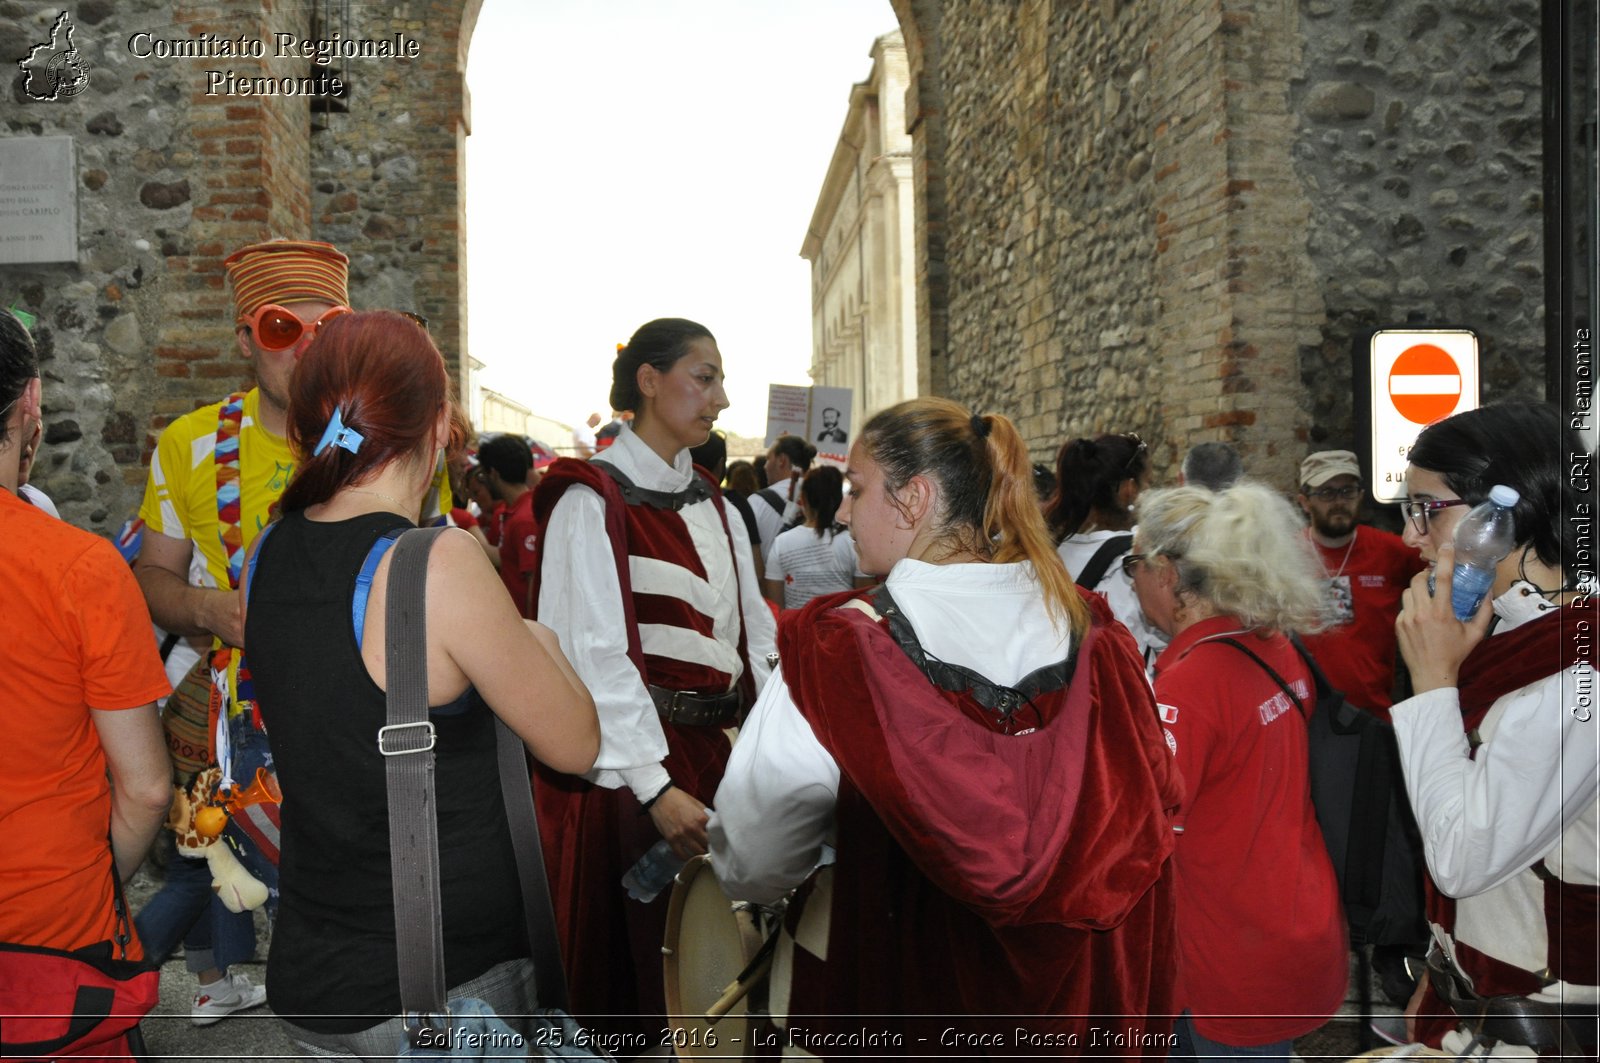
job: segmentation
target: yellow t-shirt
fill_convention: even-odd
[[[153,458],[139,515],[150,531],[193,542],[204,565],[191,563],[190,581],[194,586],[229,588],[227,557],[221,538],[216,496],[215,442],[222,401],[181,416],[162,432]],[[252,388],[245,396],[240,431],[241,540],[245,552],[268,521],[270,509],[281,496],[295,470],[295,460],[286,440],[267,431],[258,421],[259,391]],[[434,522],[453,505],[443,465],[436,474],[434,488],[424,503],[424,524]]]
[[[227,554],[222,541],[217,503],[215,450],[218,421],[223,401],[197,409],[175,420],[162,432],[151,460],[149,477],[139,514],[149,531],[192,542],[195,548],[188,579],[193,586],[229,589]],[[259,389],[247,391],[240,426],[241,565],[254,539],[269,522],[271,508],[281,496],[295,470],[295,460],[286,440],[266,430],[259,422]],[[427,524],[451,505],[446,473],[441,465],[433,490],[424,504]],[[229,665],[228,690],[236,689],[238,656]],[[220,640],[213,640],[213,648],[222,646]],[[239,709],[229,705],[230,715]]]
[[[214,457],[219,412],[224,404],[220,402],[200,408],[175,420],[162,432],[153,458],[139,515],[149,530],[174,538],[191,540],[203,565],[191,563],[190,582],[197,586],[229,588],[227,556],[221,538],[216,496],[216,469]],[[251,389],[245,397],[240,432],[241,539],[245,550],[268,521],[270,508],[282,496],[296,465],[286,440],[267,431],[259,422],[259,390]]]

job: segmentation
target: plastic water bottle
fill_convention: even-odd
[[[1487,501],[1474,507],[1458,525],[1454,534],[1455,556],[1452,586],[1452,609],[1458,619],[1465,621],[1474,615],[1494,581],[1498,564],[1508,555],[1515,544],[1512,509],[1520,499],[1518,491],[1506,485],[1495,485]]]
[[[621,881],[631,898],[646,903],[650,902],[671,883],[686,861],[676,855],[665,839],[659,841],[650,849],[626,872]]]

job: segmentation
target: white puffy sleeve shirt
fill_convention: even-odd
[[[809,876],[831,831],[841,772],[795,704],[779,667],[743,727],[718,791],[708,829],[711,864],[726,894],[737,899],[771,904]],[[931,657],[973,669],[996,683],[1013,684],[1034,670],[1066,658],[1071,639],[1048,612],[1030,563],[935,565],[908,559],[895,564],[885,582],[900,609]]]
[[[1499,697],[1478,728],[1482,743],[1473,758],[1463,730],[1458,691],[1452,687],[1425,692],[1392,707],[1406,787],[1419,828],[1430,873],[1442,892],[1457,899],[1453,933],[1434,928],[1443,945],[1453,953],[1455,941],[1527,971],[1544,970],[1549,956],[1544,883],[1528,868],[1540,861],[1559,879],[1581,885],[1600,885],[1595,862],[1600,846],[1600,715],[1595,712],[1596,672],[1582,662]],[[1527,585],[1519,582],[1492,604],[1506,626],[1515,627],[1551,607]],[[1556,982],[1534,996],[1573,1004],[1594,1003],[1600,995],[1595,987]]]
[[[667,754],[666,738],[647,688],[627,653],[628,639],[614,553],[605,529],[604,500],[588,487],[573,485],[557,501],[540,546],[544,554],[537,617],[557,634],[563,651],[593,696],[601,724],[601,745],[596,764],[584,778],[608,789],[627,785],[641,802],[655,796],[670,780],[661,762]],[[707,573],[705,581],[663,573],[656,563],[629,563],[634,589],[685,596],[714,621],[710,640],[677,629],[640,632],[646,652],[706,663],[733,675],[735,683],[744,669],[737,652],[742,616],[748,655],[758,693],[771,672],[766,657],[775,650],[775,622],[760,593],[747,537],[726,532],[714,501],[708,500],[679,510]],[[686,449],[669,466],[624,425],[615,442],[593,460],[610,463],[641,488],[669,492],[684,491],[695,475]],[[671,588],[654,588],[650,582],[664,577],[675,580]]]

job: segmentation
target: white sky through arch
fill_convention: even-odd
[[[723,353],[732,407],[721,416],[724,428],[746,435],[763,434],[767,383],[806,384],[811,351],[809,265],[797,255],[845,117],[851,85],[868,77],[872,41],[898,27],[889,0],[486,0],[468,52],[473,134],[467,138],[469,353],[487,364],[481,382],[551,418],[577,424],[593,409],[605,413],[614,346],[645,321],[662,315],[694,318],[715,333]]]

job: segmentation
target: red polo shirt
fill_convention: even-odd
[[[1336,624],[1323,632],[1305,637],[1304,642],[1334,687],[1343,692],[1352,704],[1371,711],[1387,722],[1394,681],[1397,641],[1394,627],[1402,594],[1414,576],[1427,566],[1418,551],[1406,545],[1400,537],[1373,527],[1360,526],[1349,545],[1329,549],[1312,540],[1328,575],[1330,603]]]
[[[1344,921],[1334,872],[1310,800],[1307,730],[1298,709],[1263,669],[1237,648],[1210,640],[1226,635],[1246,645],[1297,691],[1309,711],[1314,694],[1310,675],[1287,638],[1240,632],[1244,625],[1230,617],[1214,617],[1182,630],[1157,660],[1154,687],[1159,710],[1184,780],[1185,799],[1180,811],[1181,831],[1174,856],[1180,1004],[1190,1008],[1199,1034],[1235,1046],[1256,1046],[1296,1037],[1319,1027],[1342,1003],[1348,977]]]

